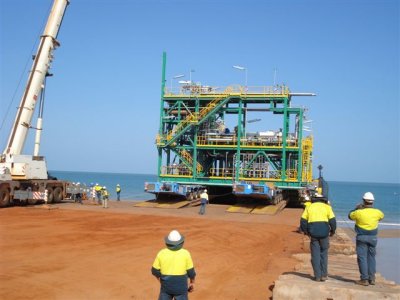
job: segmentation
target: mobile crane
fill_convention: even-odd
[[[48,203],[60,201],[65,197],[69,182],[58,180],[48,175],[46,163],[44,157],[39,155],[40,142],[42,126],[44,92],[46,77],[51,75],[49,71],[53,57],[53,51],[61,44],[57,41],[57,37],[69,0],[54,0],[43,35],[41,36],[39,45],[36,54],[33,58],[33,63],[19,107],[4,151],[0,157],[0,207],[5,207],[14,201],[27,202],[34,205],[37,201],[44,200]],[[28,155],[22,154],[23,149],[27,138],[28,132],[31,128],[36,130],[35,142],[33,155]],[[31,125],[33,114],[39,100],[39,113],[36,128]]]

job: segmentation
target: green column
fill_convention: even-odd
[[[164,127],[163,119],[164,99],[165,80],[166,62],[166,52],[163,52],[162,73],[161,89],[160,110],[159,133],[160,137],[162,136]],[[162,159],[162,149],[160,146],[158,149],[158,176],[159,178],[161,173]]]
[[[242,108],[243,106],[242,97],[239,102],[238,115],[237,134],[237,142],[236,157],[236,161],[234,162],[235,166],[235,181],[238,181],[239,175],[239,171],[240,155],[241,151],[240,150],[241,146],[240,139],[241,141],[242,131],[242,117],[243,113]]]
[[[303,170],[302,151],[303,153],[302,145],[302,141],[303,121],[303,109],[299,109],[299,111],[297,115],[299,119],[298,122],[298,131],[297,135],[298,139],[298,166],[297,175],[298,173],[297,179],[300,183],[302,180],[302,173],[304,169]]]
[[[286,180],[286,169],[287,159],[286,154],[287,156],[286,150],[287,144],[286,140],[288,131],[289,119],[287,108],[288,108],[288,98],[286,97],[285,96],[284,101],[283,117],[282,140],[282,164],[281,175],[282,181]]]

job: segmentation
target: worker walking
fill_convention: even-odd
[[[357,259],[360,275],[360,280],[355,282],[357,284],[365,286],[371,285],[375,285],[376,261],[375,259],[377,242],[378,226],[379,221],[384,218],[384,213],[380,210],[373,207],[374,201],[374,195],[370,192],[366,192],[363,196],[363,203],[356,206],[354,210],[350,211],[348,217],[355,222],[356,242],[356,247]]]
[[[188,292],[194,291],[194,283],[196,274],[191,256],[189,251],[183,248],[184,238],[177,230],[173,230],[164,239],[167,247],[159,251],[155,259],[151,269],[152,274],[158,279],[161,285],[160,289],[159,300],[188,300]],[[190,279],[190,283],[188,287],[188,277]]]
[[[204,215],[205,213],[207,203],[208,205],[209,200],[207,192],[207,189],[204,189],[200,196],[201,200],[200,204],[200,209],[199,214]]]
[[[118,201],[120,201],[120,197],[121,189],[120,184],[117,184],[116,188],[117,200]]]
[[[103,208],[108,208],[109,193],[108,192],[106,186],[103,186],[102,191],[102,200]]]
[[[312,203],[304,211],[301,217],[300,226],[303,233],[309,235],[310,239],[311,263],[313,268],[315,281],[326,281],[328,274],[328,260],[329,236],[334,236],[336,229],[336,219],[331,206],[327,204],[327,200],[319,194],[316,194],[312,199]]]

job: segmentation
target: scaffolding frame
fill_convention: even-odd
[[[160,125],[156,140],[158,152],[158,177],[160,181],[171,181],[182,183],[213,185],[232,185],[238,182],[243,182],[264,184],[270,182],[279,187],[300,187],[308,185],[312,182],[312,154],[313,140],[312,136],[303,137],[303,131],[304,107],[291,107],[291,99],[293,95],[287,86],[276,86],[254,87],[232,86],[218,89],[210,86],[191,84],[175,90],[168,89],[165,84],[166,62],[166,53],[163,53],[163,61],[160,108]],[[254,105],[259,110],[282,117],[281,130],[277,132],[270,132],[251,134],[246,132],[246,120],[249,109]],[[237,116],[237,122],[233,132],[221,130],[221,124],[228,114]],[[291,118],[296,120],[293,132],[289,132],[291,125]]]

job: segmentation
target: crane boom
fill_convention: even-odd
[[[23,149],[31,123],[33,114],[44,83],[45,78],[48,73],[53,57],[53,51],[59,44],[56,39],[59,31],[66,8],[69,3],[69,0],[54,0],[52,8],[43,34],[41,37],[40,42],[29,76],[24,93],[21,99],[17,114],[10,133],[7,145],[4,151],[4,154],[11,155],[19,155],[22,153]]]

